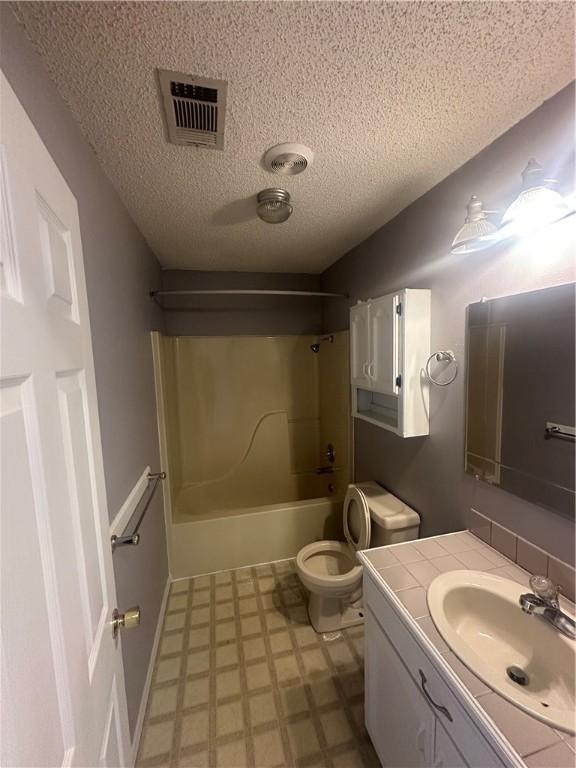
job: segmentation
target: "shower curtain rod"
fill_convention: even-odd
[[[212,289],[208,290],[184,289],[178,290],[158,290],[150,291],[150,296],[154,298],[162,296],[208,295],[265,295],[288,296],[318,297],[333,298],[348,298],[348,294],[335,293],[319,291],[278,290],[246,289]]]

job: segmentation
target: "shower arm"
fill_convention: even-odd
[[[330,334],[323,337],[317,342],[316,342],[309,347],[312,352],[316,354],[319,352],[322,343],[327,342],[331,344],[334,343],[334,335]]]

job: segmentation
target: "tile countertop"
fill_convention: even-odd
[[[491,689],[465,666],[449,649],[438,632],[429,614],[426,596],[428,586],[436,576],[443,572],[462,569],[481,570],[508,578],[528,587],[530,574],[469,532],[464,531],[363,551],[362,555],[371,563],[384,583],[394,592],[406,610],[408,622],[415,621],[471,694],[483,708],[529,768],[574,768],[576,764],[576,738],[546,725],[509,702]],[[561,597],[562,609],[574,616],[574,604]]]

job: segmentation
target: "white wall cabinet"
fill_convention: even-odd
[[[351,376],[354,416],[390,430],[403,437],[425,435],[429,433],[428,407],[428,387],[421,374],[430,352],[430,291],[422,289],[406,289],[395,293],[356,304],[350,311]]]
[[[371,380],[369,374],[370,350],[370,337],[369,304],[366,302],[357,305],[351,309],[350,320],[350,353],[351,375],[352,385],[359,387],[370,387]]]
[[[369,305],[371,359],[369,369],[369,373],[371,377],[371,389],[384,394],[397,395],[399,391],[399,332],[401,328],[401,315],[397,312],[402,309],[401,299],[396,293],[371,301]]]

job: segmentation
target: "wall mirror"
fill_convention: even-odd
[[[569,284],[470,304],[467,314],[467,372],[465,468],[468,473],[525,499],[569,516],[575,515],[575,284]]]

